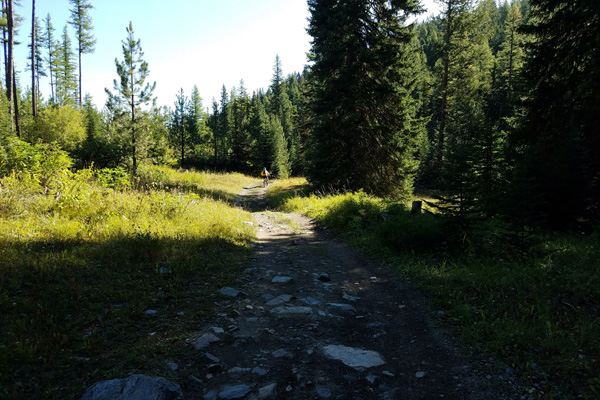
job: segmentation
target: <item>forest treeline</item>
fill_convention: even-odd
[[[116,79],[105,106],[99,111],[81,86],[82,56],[94,51],[92,0],[69,0],[74,39],[70,38],[67,26],[57,36],[50,14],[40,22],[34,11],[32,27],[19,26],[17,0],[3,0],[3,78],[0,111],[0,142],[5,149],[17,137],[25,142],[57,142],[70,153],[79,168],[92,165],[101,168],[125,166],[135,173],[139,162],[255,173],[265,166],[278,176],[305,175],[315,187],[325,190],[361,190],[383,196],[409,198],[415,188],[436,194],[439,209],[465,222],[480,218],[500,217],[522,231],[537,225],[560,229],[579,228],[597,222],[600,193],[600,137],[594,120],[600,104],[600,4],[595,0],[478,0],[436,0],[441,13],[422,22],[410,23],[421,10],[418,1],[308,0],[310,15],[308,30],[313,39],[306,69],[286,76],[278,56],[274,63],[272,79],[267,89],[249,93],[242,80],[237,88],[223,88],[220,98],[206,106],[197,87],[174,94],[172,108],[156,107],[152,93],[156,83],[147,83],[149,65],[143,61],[141,44],[130,23],[123,45],[123,61],[116,63]],[[16,27],[30,35],[20,39],[29,46],[28,73],[14,74],[12,50]],[[39,77],[48,75],[52,93],[47,100],[41,97]]]

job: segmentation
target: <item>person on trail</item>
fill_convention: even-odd
[[[263,187],[264,187],[268,186],[269,182],[269,178],[270,174],[266,168],[265,166],[261,172],[261,176],[264,177],[263,183]]]

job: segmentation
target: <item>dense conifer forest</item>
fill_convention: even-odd
[[[284,77],[281,59],[274,59],[272,79],[267,88],[249,93],[242,79],[237,87],[223,87],[220,98],[207,105],[196,86],[173,94],[173,107],[153,107],[152,87],[161,82],[146,82],[148,66],[143,59],[142,42],[130,24],[123,45],[123,62],[117,62],[115,86],[103,108],[99,110],[81,86],[81,75],[85,73],[85,54],[94,52],[93,7],[91,0],[71,0],[70,24],[76,33],[73,38],[66,26],[57,32],[51,16],[35,17],[31,27],[20,26],[19,7],[14,1],[2,1],[3,61],[0,135],[4,147],[16,139],[35,144],[57,142],[73,159],[77,167],[113,168],[122,166],[134,174],[139,163],[170,164],[182,167],[255,173],[264,166],[280,177],[307,175],[312,184],[326,190],[360,190],[379,195],[406,198],[417,188],[434,194],[443,212],[463,219],[500,217],[512,222],[517,230],[533,225],[556,229],[571,229],[586,225],[598,216],[599,144],[593,119],[598,107],[598,6],[595,1],[519,0],[438,0],[440,12],[419,23],[410,18],[420,11],[416,1],[366,2],[308,1],[311,14],[308,31],[314,39],[305,70]],[[16,42],[31,49],[26,71],[15,73],[13,50]],[[51,95],[45,100],[38,85],[40,76],[50,77]],[[126,75],[138,66],[139,75],[134,79]]]

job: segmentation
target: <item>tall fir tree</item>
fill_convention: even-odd
[[[250,147],[251,141],[249,129],[251,114],[251,105],[249,96],[242,80],[240,86],[237,90],[237,95],[233,96],[230,102],[231,106],[230,130],[231,132],[231,167],[236,170],[247,172],[250,164]]]
[[[145,129],[141,107],[153,103],[153,92],[156,86],[156,82],[151,84],[146,82],[149,74],[148,64],[143,58],[144,54],[141,45],[141,41],[135,38],[132,21],[126,29],[127,37],[122,43],[123,59],[122,63],[115,59],[116,69],[119,76],[119,81],[114,80],[114,88],[116,95],[105,88],[110,106],[116,109],[127,110],[129,115],[128,126],[128,130],[130,133],[130,153],[132,161],[132,174],[135,176],[137,172],[139,153],[138,155],[138,135]]]
[[[195,156],[199,158],[202,161],[207,161],[210,153],[209,144],[210,139],[207,124],[207,116],[203,109],[203,100],[196,85],[194,85],[187,108],[186,117],[186,123],[187,129],[190,134],[190,140],[195,147]]]
[[[76,74],[77,66],[75,62],[75,55],[72,48],[72,41],[68,34],[67,26],[65,25],[63,29],[62,42],[60,43],[55,61],[56,83],[56,100],[59,105],[70,105],[74,106],[77,104],[78,90],[77,76]]]
[[[44,31],[45,33],[43,39],[44,39],[43,44],[46,54],[45,61],[48,67],[48,71],[49,75],[51,90],[51,100],[55,102],[55,86],[56,78],[55,73],[56,69],[57,51],[58,45],[54,36],[55,30],[54,26],[52,25],[50,13],[46,15],[48,16],[44,20]]]
[[[280,122],[278,117],[275,115],[270,115],[269,132],[271,148],[270,151],[272,155],[272,161],[270,167],[270,172],[280,178],[287,178],[289,175],[289,163],[288,148],[284,133],[283,127]]]
[[[216,123],[215,140],[215,158],[217,166],[218,167],[224,168],[229,160],[229,124],[230,104],[229,99],[230,97],[224,84],[222,87],[220,102],[218,108],[218,114]]]
[[[309,57],[313,64],[311,74],[311,139],[309,179],[313,184],[354,190],[363,189],[368,192],[383,195],[408,196],[412,191],[412,179],[417,163],[414,157],[418,127],[415,103],[411,95],[416,84],[418,75],[413,63],[417,53],[412,44],[413,30],[405,24],[411,14],[418,11],[418,1],[309,0],[310,19],[308,31],[313,39]]]
[[[180,167],[183,168],[186,151],[190,146],[191,137],[186,123],[187,115],[187,110],[189,105],[189,101],[181,88],[176,97],[176,101],[174,103],[174,108],[171,114],[169,124],[171,140],[175,147],[179,151],[180,157]]]
[[[93,8],[90,0],[69,0],[71,6],[70,13],[71,13],[69,22],[75,29],[76,33],[79,75],[79,83],[78,102],[80,109],[82,106],[82,55],[87,54],[94,53],[96,40],[93,35],[92,30],[93,30],[92,21],[90,13]]]
[[[39,58],[38,43],[39,36],[38,35],[39,22],[37,21],[36,14],[36,4],[35,0],[32,0],[32,19],[31,40],[30,49],[31,53],[30,60],[30,64],[32,76],[32,111],[33,117],[37,117],[38,111],[37,101],[38,93],[37,84],[39,80],[37,75]]]
[[[523,30],[534,37],[527,47],[527,55],[524,71],[529,91],[525,104],[526,115],[523,130],[513,136],[513,145],[522,152],[519,162],[520,173],[534,180],[536,190],[523,193],[526,201],[540,195],[544,201],[536,211],[552,228],[561,229],[573,227],[578,219],[597,221],[600,215],[600,141],[596,119],[600,112],[600,24],[597,19],[600,14],[600,2],[593,0],[532,0],[529,22]]]

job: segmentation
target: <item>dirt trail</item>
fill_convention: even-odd
[[[190,344],[203,360],[184,391],[186,399],[269,399],[516,399],[515,384],[501,375],[506,372],[500,369],[493,374],[479,372],[484,363],[464,360],[443,333],[433,327],[419,294],[398,281],[390,271],[363,257],[313,221],[303,216],[264,211],[264,189],[258,183],[248,187],[240,194],[239,201],[252,210],[258,238],[252,268],[246,269],[235,288],[222,288],[223,300],[218,303],[219,314]]]

